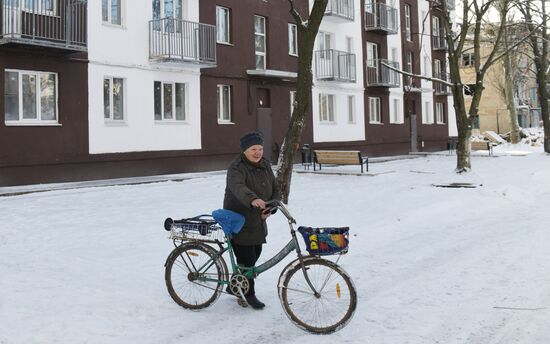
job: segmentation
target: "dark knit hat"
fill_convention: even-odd
[[[246,150],[250,147],[254,145],[263,145],[264,139],[263,140],[263,135],[259,132],[249,132],[240,138],[240,147],[242,151]]]

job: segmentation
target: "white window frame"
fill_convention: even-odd
[[[353,95],[348,95],[347,98],[348,121],[348,124],[355,124],[356,122],[356,105],[355,96]]]
[[[439,124],[445,124],[445,120],[444,113],[445,115],[444,107],[444,103],[440,102],[436,102],[436,123]]]
[[[264,57],[263,58],[263,66],[259,66],[256,60],[256,69],[261,69],[265,70],[267,65],[267,46],[266,23],[266,18],[262,16],[254,15],[254,27],[255,43],[258,38],[263,38],[264,46],[263,44],[264,48],[263,51],[258,49],[256,44],[254,44],[255,48],[255,57],[260,56]],[[262,24],[262,31],[264,32],[260,32],[256,31],[256,20],[261,20]]]
[[[187,96],[188,85],[184,83],[174,82],[154,81],[154,88],[155,88],[157,83],[160,83],[160,118],[157,118],[156,109],[156,94],[154,89],[154,93],[153,97],[154,101],[154,110],[153,112],[155,121],[158,122],[168,123],[169,122],[181,123],[187,121],[187,105],[188,101]],[[172,98],[171,102],[172,110],[172,118],[165,118],[165,106],[164,97],[165,85],[171,85],[172,89]],[[178,118],[176,102],[177,94],[176,96],[177,85],[183,85],[183,118]]]
[[[289,55],[294,56],[298,56],[298,42],[297,29],[297,25],[289,22],[288,27],[288,35],[289,45],[288,43],[289,51]]]
[[[125,17],[124,15],[125,11],[124,12],[125,6],[125,0],[102,0],[102,4],[101,2],[102,8],[102,22],[105,24],[121,27],[124,25],[124,21]],[[120,23],[113,23],[112,12],[112,2],[114,1],[120,1],[119,12],[120,10]],[[107,3],[107,14],[108,16],[106,21],[103,17],[103,9],[104,1],[108,2]]]
[[[296,91],[291,91],[289,92],[290,108],[290,116],[288,117],[291,117],[294,110],[294,103],[296,100]]]
[[[329,51],[331,49],[332,43],[332,34],[328,32],[323,31],[319,31],[318,33],[317,40],[318,49],[320,52],[320,58],[325,59],[331,59],[331,55]]]
[[[442,61],[438,59],[434,59],[434,67],[433,76],[436,78],[441,79],[442,75]]]
[[[368,98],[369,102],[369,123],[374,124],[382,124],[381,117],[381,98],[379,97],[370,97]]]
[[[440,42],[441,31],[440,30],[441,26],[440,25],[440,21],[439,17],[434,16],[433,18],[432,16],[432,35],[433,37],[437,37],[438,42]]]
[[[413,72],[413,62],[414,58],[412,50],[407,53],[406,60],[407,72],[411,74],[415,74]],[[407,85],[411,86],[412,88],[413,82],[413,78],[410,76],[405,76]]]
[[[217,119],[219,124],[229,124],[233,123],[232,120],[232,94],[233,90],[231,85],[219,84],[217,86]],[[228,95],[227,100],[227,104],[225,104],[224,97],[224,90],[227,90]],[[223,118],[224,110],[225,106],[227,109],[227,114],[228,114],[227,118]]]
[[[405,25],[405,37],[407,41],[412,42],[411,22],[411,15],[412,9],[410,5],[406,4],[404,5]]]
[[[222,6],[216,6],[216,17],[217,43],[227,44],[231,44],[231,31],[230,20],[231,14],[230,9]],[[221,30],[222,20],[225,25],[225,30]]]
[[[319,93],[319,119],[321,123],[334,123],[335,121],[334,112],[335,98],[334,94],[323,94]]]
[[[53,72],[5,69],[5,73],[17,73],[18,79],[18,120],[7,120],[6,113],[4,117],[6,125],[59,125],[59,110],[58,99],[59,95],[58,74]],[[54,89],[55,93],[54,110],[55,119],[51,120],[42,120],[42,108],[41,103],[42,99],[40,83],[41,77],[43,75],[53,75],[55,82]],[[34,76],[35,80],[35,106],[36,118],[24,118],[23,113],[23,84],[22,80],[24,75]],[[6,87],[4,87],[4,102],[6,95]]]
[[[475,63],[475,57],[474,53],[466,53],[462,54],[462,66],[465,67],[470,68],[468,67],[473,67]],[[465,63],[465,57],[467,57],[467,63]]]
[[[424,104],[424,110],[422,113],[422,123],[425,124],[432,124],[434,123],[432,107],[432,103],[428,101],[427,100]]]
[[[25,0],[22,0],[22,8],[27,12],[43,15],[54,16],[57,14],[57,0],[50,0],[53,8],[51,10],[47,9],[43,9],[44,5],[43,1],[34,0],[32,2],[34,6],[28,7]],[[10,1],[8,1],[9,5]]]
[[[377,59],[378,61],[378,44],[376,43],[371,42],[367,42],[367,52],[366,50],[367,56],[367,66],[370,67],[374,68],[378,68]]]
[[[103,100],[103,117],[106,122],[126,122],[126,89],[127,87],[125,78],[112,76],[104,76],[103,80],[102,89],[102,95],[104,92],[105,80],[109,80],[109,100],[110,104],[109,111],[109,117],[105,117],[105,103]],[[113,93],[114,81],[115,79],[122,80],[122,86],[123,88],[121,96],[122,96],[122,118],[114,118],[114,91]]]
[[[404,123],[403,114],[400,103],[400,99],[396,98],[392,98],[392,107],[391,112],[390,123],[395,124],[402,124]]]

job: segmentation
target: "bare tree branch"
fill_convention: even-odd
[[[296,9],[295,6],[294,0],[288,0],[290,7],[290,13],[295,20],[296,21],[296,25],[301,29],[305,29],[306,27],[306,25],[304,21],[301,16]]]

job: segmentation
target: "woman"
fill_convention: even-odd
[[[264,201],[279,199],[278,187],[270,163],[263,156],[263,137],[261,133],[255,132],[249,132],[240,138],[240,147],[242,152],[231,164],[228,169],[224,201],[223,207],[241,214],[245,217],[245,224],[239,233],[233,236],[231,241],[238,264],[248,267],[253,267],[261,254],[262,246],[266,241],[267,231],[266,219],[271,215]],[[249,279],[250,288],[245,297],[248,304],[255,309],[261,309],[266,305],[258,300],[255,294],[254,279]]]

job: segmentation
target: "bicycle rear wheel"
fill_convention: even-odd
[[[222,281],[225,277],[226,271],[224,262],[222,257],[215,257],[216,250],[205,244],[190,242],[176,247],[171,253],[167,259],[165,266],[165,278],[168,291],[173,300],[181,306],[190,309],[199,309],[207,307],[217,300],[221,292],[223,286]]]
[[[333,262],[319,258],[304,260],[304,266],[310,281],[320,296],[316,297],[305,279],[301,264],[297,264],[282,275],[279,284],[279,295],[283,308],[290,319],[299,327],[309,332],[319,334],[327,334],[338,330],[344,327],[352,317],[357,305],[357,296],[355,288],[351,279],[346,272]]]

